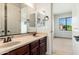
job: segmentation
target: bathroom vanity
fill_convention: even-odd
[[[6,45],[6,47],[2,47],[2,48],[0,48],[0,54],[2,54],[2,55],[45,55],[47,50],[47,36],[46,35],[42,35],[40,34],[40,36],[35,37],[30,35],[30,36],[28,35],[28,36],[23,36],[22,38],[21,37],[17,38],[16,39],[14,38],[12,39],[12,42],[21,42],[12,46],[9,46],[7,47],[7,45]],[[8,44],[8,43],[3,43],[3,44]],[[0,46],[1,47],[1,45]],[[10,42],[11,43],[11,42]],[[11,44],[10,44],[11,45]]]
[[[0,23],[1,21],[0,26],[0,38],[4,36],[4,37],[9,36],[14,36],[10,39],[0,39],[0,54],[3,55],[39,55],[46,54],[47,48],[47,35],[41,33],[36,35],[36,36],[31,35],[27,35],[29,31],[30,32],[34,32],[39,33],[37,25],[37,18],[38,18],[43,21],[44,17],[41,17],[44,15],[39,16],[38,14],[37,16],[36,9],[29,6],[25,4],[21,3],[2,3],[4,4],[0,4],[1,10],[0,8],[1,16]],[[26,34],[18,37],[14,37],[19,35],[21,34]],[[40,24],[43,23],[42,21]],[[38,16],[40,17],[35,17]],[[39,20],[38,23],[40,22]],[[43,26],[45,25],[40,25]],[[9,41],[11,42],[8,42]]]

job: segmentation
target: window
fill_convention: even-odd
[[[59,29],[62,31],[72,31],[72,24],[71,26],[72,21],[72,17],[66,17],[64,18],[59,18]]]

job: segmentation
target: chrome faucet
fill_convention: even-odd
[[[7,42],[10,42],[11,41],[11,37],[7,37]]]
[[[11,38],[12,37],[7,36],[9,37],[4,37],[0,39],[3,39],[3,43],[6,43],[12,41]]]

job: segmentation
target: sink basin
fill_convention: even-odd
[[[0,48],[4,48],[11,47],[20,43],[20,41],[16,41],[14,42],[3,43],[1,46],[0,44]]]
[[[35,37],[41,37],[39,36],[35,35],[37,36],[32,36]]]
[[[35,37],[40,37],[40,35],[34,35],[36,36],[32,36]]]

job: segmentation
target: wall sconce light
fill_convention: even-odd
[[[31,20],[27,19],[28,22]]]
[[[44,19],[46,21],[50,18],[47,16],[45,16]]]

